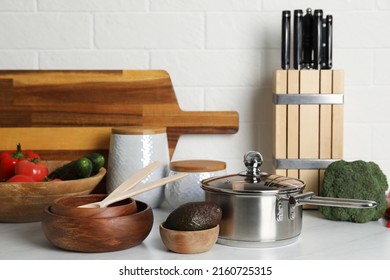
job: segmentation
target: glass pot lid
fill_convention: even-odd
[[[259,152],[253,151],[248,151],[244,157],[244,163],[247,168],[247,170],[238,174],[210,178],[202,181],[202,186],[203,190],[246,195],[250,194],[253,195],[272,195],[276,193],[291,193],[300,192],[304,189],[305,185],[303,181],[293,178],[265,173],[260,171],[260,167],[263,161],[263,157]]]

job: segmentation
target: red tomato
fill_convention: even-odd
[[[7,182],[34,182],[33,178],[29,177],[31,176],[21,175],[14,175],[14,176],[10,178]]]
[[[48,174],[48,168],[45,163],[40,161],[37,159],[25,159],[27,160],[22,160],[17,162],[15,166],[15,175],[25,175],[30,177],[36,182],[43,182]]]
[[[15,166],[18,161],[25,159],[32,159],[37,158],[39,161],[40,157],[37,153],[36,153],[32,151],[23,151],[21,150],[21,146],[19,143],[15,151],[6,151],[1,153],[0,156],[0,181],[5,181],[15,175]]]

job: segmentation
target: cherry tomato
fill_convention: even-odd
[[[44,162],[40,161],[37,159],[26,159],[24,160],[18,161],[15,166],[15,175],[25,175],[30,177],[36,182],[43,182],[48,174],[48,168]]]
[[[34,182],[33,178],[29,176],[23,175],[14,175],[14,176],[10,178],[7,182]]]

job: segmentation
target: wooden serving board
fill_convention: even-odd
[[[171,157],[179,138],[182,134],[235,134],[238,130],[238,113],[233,111],[207,112],[187,112],[180,109],[169,74],[165,71],[159,70],[87,70],[69,71],[55,70],[51,71],[41,70],[15,71],[0,70],[0,150],[15,149],[17,143],[21,143],[24,149],[33,149],[39,153],[48,160],[70,160],[91,151],[108,152],[111,132],[111,127],[126,126],[143,126],[166,127],[170,152]]]

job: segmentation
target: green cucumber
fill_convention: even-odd
[[[93,168],[92,169],[92,174],[90,175],[94,175],[98,173],[100,169],[104,166],[105,162],[105,159],[103,155],[99,153],[92,153],[88,155],[87,158],[91,160]]]
[[[47,176],[49,180],[55,179],[68,180],[82,179],[85,178],[90,177],[92,172],[93,166],[92,161],[86,157],[83,157],[76,160],[70,162],[60,167],[53,171]]]

